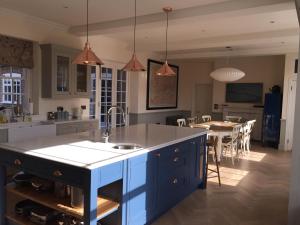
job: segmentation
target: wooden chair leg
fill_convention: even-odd
[[[208,172],[208,159],[209,151],[207,147],[206,156],[206,165],[205,180],[205,189],[207,186]]]
[[[220,174],[219,169],[219,162],[216,160],[215,162],[217,170],[218,178],[219,186],[221,186]],[[217,151],[215,146],[214,149],[216,158],[217,156]]]

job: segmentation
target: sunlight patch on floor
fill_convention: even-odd
[[[247,154],[247,152],[244,156],[240,156],[241,160],[242,159],[253,161],[258,162],[262,161],[265,156],[268,154],[265,153],[253,152],[249,151],[251,152]]]
[[[266,153],[254,152],[250,151],[250,153],[239,154],[239,159],[253,161],[258,162],[262,161],[265,156],[267,155]],[[231,160],[231,155],[230,151],[224,151],[223,154],[223,160]],[[235,155],[234,153],[235,161],[237,161],[238,160]]]
[[[225,167],[219,167],[221,180],[221,184],[232,186],[237,186],[241,181],[249,172],[249,171]],[[218,178],[213,176],[217,175],[216,173],[210,172],[209,171],[208,175],[208,182],[218,183]],[[215,170],[216,170],[216,167],[210,165],[209,168]],[[212,177],[214,178],[209,178],[210,177]]]

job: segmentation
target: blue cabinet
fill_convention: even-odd
[[[156,172],[157,174],[157,155],[150,153],[142,155],[127,160],[128,165],[127,182],[127,188],[125,196],[123,197],[123,201],[125,201],[127,210],[126,220],[126,224],[135,225],[140,225],[144,224],[149,221],[154,217],[155,205],[156,198],[155,197],[157,185]]]
[[[126,203],[126,225],[143,225],[150,222],[169,209],[197,188],[202,187],[205,170],[205,149],[206,135],[176,144],[133,158],[127,160],[128,169],[128,175],[126,185],[126,193],[123,199]]]

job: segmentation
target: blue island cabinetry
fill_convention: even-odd
[[[203,188],[205,167],[206,135],[176,144],[139,156],[132,158],[128,160],[128,175],[126,185],[126,193],[123,199],[126,203],[124,207],[127,213],[123,218],[123,224],[130,225],[141,225],[149,223],[173,206],[189,194],[198,188]]]
[[[206,133],[201,136],[190,139],[120,161],[114,162],[98,168],[87,168],[76,166],[34,156],[4,148],[0,148],[0,225],[17,224],[21,225],[25,224],[33,225],[30,221],[24,223],[24,219],[20,219],[8,210],[6,197],[8,192],[19,195],[19,197],[27,198],[54,209],[83,219],[85,224],[94,225],[101,219],[101,224],[106,225],[141,225],[150,223],[177,203],[198,188],[203,187],[205,169]],[[41,194],[33,194],[29,191],[16,188],[8,188],[7,183],[7,169],[12,167],[20,171],[24,171],[40,177],[74,186],[82,189],[84,194],[84,208],[78,211],[72,210],[70,206],[59,208],[60,201],[55,202],[55,197],[48,202],[42,202],[47,198]],[[106,199],[104,204],[102,199]]]

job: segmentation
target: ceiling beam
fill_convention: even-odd
[[[270,42],[273,40],[278,40],[278,43],[282,42],[285,38],[294,37],[297,39],[299,36],[299,29],[289,29],[279,30],[264,32],[259,32],[242,34],[234,35],[222,36],[205,38],[190,40],[186,41],[183,50],[191,50],[197,48],[207,48],[219,46],[226,47],[226,46],[241,45],[242,43],[253,42],[258,42],[266,40],[266,43]],[[172,49],[180,50],[180,42],[173,42],[169,44],[169,48],[172,52]]]
[[[231,17],[243,15],[250,15],[269,12],[273,12],[294,9],[296,4],[291,0],[255,0],[247,1],[235,0],[230,1],[182,9],[175,10],[171,13],[169,17],[170,21],[183,22],[194,20],[207,20],[227,17]],[[126,18],[117,20],[95,23],[89,25],[89,30],[91,34],[109,34],[118,32],[127,31],[132,27],[133,21],[133,17],[129,17],[131,18]],[[162,22],[164,19],[165,14],[162,12],[153,14],[138,16],[137,21],[138,25],[143,25],[143,28],[161,26]],[[69,29],[70,32],[76,35],[85,35],[86,29],[86,25],[80,26],[74,26]]]
[[[190,53],[180,54],[170,54],[168,58],[170,59],[168,60],[186,59],[190,59],[209,58],[215,58],[226,57],[230,56],[231,57],[251,56],[255,56],[276,55],[284,55],[288,53],[297,53],[298,49],[292,46],[283,46],[281,47],[259,47],[250,49],[246,49],[234,50],[234,52],[229,55],[228,52],[222,51],[207,51]]]

